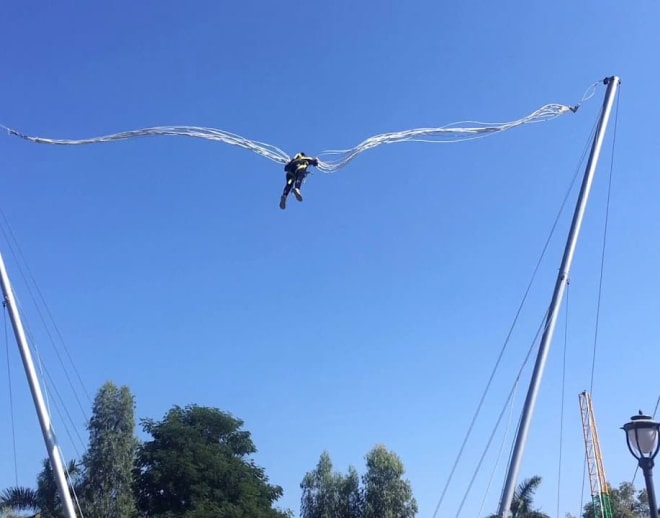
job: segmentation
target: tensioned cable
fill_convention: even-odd
[[[515,448],[515,443],[512,443],[509,454],[509,459],[508,463],[510,467],[512,461]],[[544,334],[546,330],[547,332],[547,327],[549,323],[547,320],[549,314],[550,308],[548,308],[544,317],[545,324],[543,327]],[[518,424],[516,435],[518,434],[522,421],[523,416],[521,415]],[[531,348],[526,358],[525,363],[527,361],[531,352]],[[502,495],[502,499],[504,496],[504,487],[503,489]],[[537,333],[537,336],[541,333]],[[519,377],[520,375],[522,373],[519,373]]]
[[[611,155],[605,215],[605,220],[602,245],[599,284],[597,303],[596,320],[594,338],[592,361],[590,387],[589,391],[593,398],[593,390],[598,338],[598,331],[599,327],[603,280],[609,217],[614,162],[616,138],[618,125],[619,103],[621,94],[619,93],[617,97]]]
[[[558,461],[558,471],[557,494],[557,503],[556,516],[559,518],[561,498],[561,481],[563,449],[563,437],[565,410],[566,369],[567,357],[568,333],[569,307],[570,279],[568,279],[567,282],[566,294],[564,338],[562,369],[562,380],[561,397],[560,420],[559,448]]]
[[[84,518],[84,516],[74,482],[71,472],[68,468],[66,462],[62,459],[64,469],[69,488],[72,494],[75,505],[80,518]]]
[[[515,390],[517,390],[517,382],[514,386],[514,393],[511,399],[509,415],[504,433],[492,471],[484,493],[478,515],[481,516],[483,511],[488,494],[496,473],[502,453],[506,444],[509,430],[513,414],[515,399]]]
[[[589,392],[593,397],[593,391],[595,372],[600,314],[604,268],[609,218],[609,214],[613,173],[615,147],[618,124],[618,120],[620,93],[617,97],[613,135],[612,148],[611,152],[605,215],[605,220],[602,245],[597,302],[595,327],[590,378],[590,387]],[[580,507],[581,511],[584,507],[584,497],[586,482],[587,459],[585,458],[583,469],[582,486]],[[633,481],[637,473],[636,469]]]
[[[614,156],[616,138],[618,123],[618,116],[620,93],[617,98],[613,136],[613,141],[610,162],[610,166],[605,216],[605,221],[601,254],[601,259],[599,279],[599,286],[597,302],[596,319],[592,357],[592,361],[590,379],[590,386],[589,393],[592,394],[594,382],[599,322],[600,309],[601,305],[602,287],[606,246],[610,203],[613,172]],[[587,459],[585,455],[583,466],[582,488],[581,491],[580,510],[584,509],[584,498],[587,474]],[[637,473],[636,469],[633,481]]]
[[[531,277],[508,332],[492,371],[470,423],[467,431],[442,492],[432,518],[436,518],[464,451],[475,424],[491,386],[509,342],[539,269],[555,231],[572,190],[578,177],[582,163],[583,163],[588,151],[590,142],[593,138],[597,127],[597,120],[593,125],[591,133],[586,143],[570,184],[566,192]],[[585,92],[585,98],[589,98],[594,94],[592,93],[587,97]]]
[[[84,449],[85,442],[82,438],[69,411],[49,369],[44,364],[35,338],[28,320],[22,317],[23,326],[29,348],[32,354],[36,370],[40,378],[44,400],[48,412],[52,414],[50,393],[55,396],[52,399],[52,404],[61,420],[68,436],[78,456],[80,456],[80,452],[77,447],[66,419],[73,429],[76,436],[82,449]],[[14,296],[19,312],[23,313],[20,298],[15,292]]]
[[[525,357],[520,367],[514,382],[491,433],[473,474],[459,507],[456,516],[458,518],[466,501],[472,486],[481,468],[484,459],[489,449],[495,434],[498,428],[502,418],[515,392],[521,377],[534,349],[541,332],[547,324],[546,320],[550,309],[547,309],[541,321]]]
[[[89,404],[91,404],[92,400],[72,357],[68,347],[47,302],[25,257],[21,247],[9,221],[4,211],[0,207],[0,216],[4,222],[4,226],[7,230],[5,233],[3,228],[3,233],[8,241],[7,234],[13,243],[17,253],[10,249],[20,267],[21,262],[23,264],[30,280],[33,285],[39,300],[43,306],[44,310],[67,357]],[[32,297],[40,317],[54,346],[55,341],[50,334],[46,320],[39,309],[36,298]],[[29,284],[24,273],[20,270],[21,275],[28,286]],[[58,357],[63,369],[66,369],[63,364],[62,360]],[[75,390],[70,380],[71,390]],[[79,401],[79,406],[82,406]]]
[[[85,447],[85,442],[81,436],[58,388],[49,370],[41,360],[41,356],[34,340],[30,340],[29,346],[37,360],[38,371],[39,371],[47,404],[50,412],[50,402],[48,396],[51,392],[54,396],[52,399],[52,404],[61,420],[67,435],[78,457],[80,457],[80,452],[76,444],[69,425],[71,425],[83,451]],[[27,329],[25,333],[30,333]]]
[[[573,179],[573,183],[574,183],[578,175],[581,164],[584,160],[587,151],[589,147],[590,141],[594,138],[596,130],[598,126],[598,122],[602,115],[602,107],[599,115],[593,127],[589,138],[585,146],[582,157],[576,170],[575,175]],[[585,497],[584,496],[584,481],[585,475],[583,472],[583,484],[581,498]],[[509,461],[510,463],[513,453],[514,445],[512,444]],[[570,191],[568,191],[564,200],[566,202],[568,195]],[[582,501],[580,508],[583,508]]]
[[[47,303],[23,254],[20,246],[5,214],[0,207],[0,230],[4,236],[17,267],[18,272],[23,280],[27,291],[33,303],[61,367],[82,414],[87,419],[87,413],[83,406],[65,363],[48,324],[46,320],[46,315],[50,320],[51,324],[55,330],[56,334],[82,389],[87,401],[91,404],[91,400],[78,370]],[[37,294],[38,298],[33,291],[32,284]],[[45,309],[42,312],[41,305]]]
[[[11,370],[11,364],[9,350],[8,328],[7,323],[7,312],[6,303],[3,299],[4,328],[4,332],[6,351],[8,384],[9,406],[10,410],[11,430],[14,461],[15,481],[15,485],[18,486],[17,448],[16,447],[15,420]]]

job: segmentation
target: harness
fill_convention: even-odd
[[[286,172],[297,176],[298,174],[303,173],[307,173],[306,169],[311,164],[312,160],[306,157],[301,158],[294,158],[293,160],[286,164],[285,169]]]

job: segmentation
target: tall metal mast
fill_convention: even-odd
[[[553,293],[534,369],[527,394],[515,443],[506,478],[498,512],[498,516],[502,518],[509,518],[511,505],[513,497],[533,412],[554,331],[558,313],[563,297],[575,249],[587,202],[613,103],[620,80],[617,76],[607,78],[603,81],[607,88],[602,111],[592,146],[568,237]]]
[[[63,468],[61,455],[39,383],[32,357],[26,338],[9,279],[1,253],[0,254],[0,280],[5,303],[8,309],[13,329],[18,345],[33,399],[46,445],[52,468],[55,474],[55,478],[67,518],[76,518],[76,515]]]

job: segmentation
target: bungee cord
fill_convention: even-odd
[[[256,153],[275,162],[286,163],[289,159],[288,155],[280,149],[274,146],[245,138],[227,131],[211,128],[188,126],[160,126],[128,131],[102,136],[84,139],[55,139],[29,136],[6,126],[0,125],[4,129],[11,135],[17,136],[28,141],[41,144],[64,145],[83,145],[110,142],[148,136],[185,136],[213,141],[219,141],[238,146]]]
[[[450,143],[481,138],[526,124],[546,121],[575,110],[575,108],[559,104],[548,104],[520,119],[514,121],[502,123],[487,123],[472,121],[464,121],[436,128],[420,128],[376,135],[365,140],[351,149],[325,151],[319,154],[319,169],[325,172],[334,172],[344,167],[358,155],[363,152],[383,144],[389,144],[401,142]],[[323,160],[321,156],[336,155],[336,160]],[[470,126],[458,126],[463,124],[473,124]]]
[[[368,138],[349,149],[324,151],[318,154],[318,170],[327,173],[333,173],[343,168],[363,152],[381,145],[403,142],[450,143],[482,138],[509,130],[522,125],[549,121],[570,112],[576,112],[580,106],[594,95],[598,82],[592,84],[585,92],[579,103],[574,106],[559,104],[546,104],[526,116],[513,121],[498,123],[488,123],[473,121],[464,121],[433,128],[419,128],[379,134]],[[281,149],[271,144],[249,139],[221,129],[192,126],[159,126],[127,131],[96,137],[81,139],[57,139],[31,136],[0,124],[9,134],[34,143],[57,145],[81,145],[102,143],[149,136],[184,136],[222,142],[249,150],[274,162],[284,164],[292,158]]]

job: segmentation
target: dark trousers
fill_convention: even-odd
[[[286,172],[286,183],[283,192],[283,196],[287,197],[293,187],[300,189],[303,181],[308,172],[302,171],[297,173]]]

